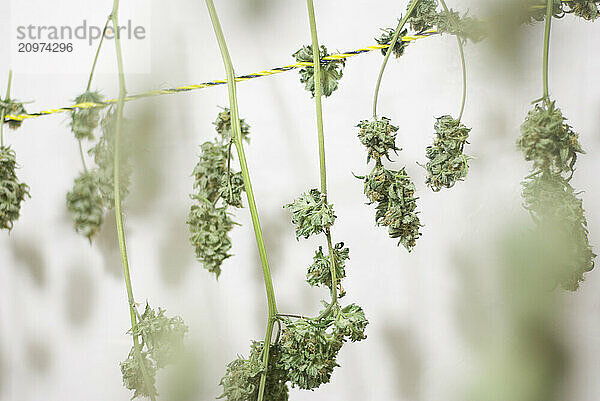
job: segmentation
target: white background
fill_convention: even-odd
[[[374,208],[366,205],[361,183],[351,175],[367,173],[366,154],[356,136],[356,123],[370,116],[372,93],[382,57],[377,51],[349,59],[338,91],[324,102],[329,193],[338,217],[332,235],[351,249],[346,281],[347,300],[363,306],[370,321],[367,341],[344,346],[331,382],[312,392],[291,391],[291,400],[426,400],[459,399],[469,387],[477,356],[463,323],[478,306],[486,318],[474,324],[485,331],[501,310],[503,301],[490,299],[478,277],[494,268],[495,239],[515,217],[527,218],[520,204],[520,182],[530,168],[514,145],[530,101],[541,96],[542,24],[508,31],[477,45],[468,44],[469,93],[464,121],[473,128],[468,153],[473,156],[468,179],[451,190],[433,194],[424,184],[424,149],[432,140],[434,116],[457,113],[460,93],[460,66],[455,38],[440,35],[411,44],[401,60],[390,59],[380,96],[380,112],[399,125],[398,145],[403,148],[393,166],[406,166],[417,186],[424,235],[411,255],[387,237],[385,229],[373,226]],[[131,394],[121,386],[119,364],[130,350],[129,315],[113,224],[110,216],[93,246],[72,230],[64,199],[81,167],[76,145],[68,126],[68,114],[27,120],[20,130],[8,132],[6,141],[18,152],[19,178],[30,185],[32,198],[23,204],[21,217],[10,235],[0,235],[0,399],[13,401],[128,400]],[[213,399],[221,393],[217,385],[227,362],[248,351],[250,340],[264,336],[266,305],[259,263],[247,208],[236,213],[241,225],[233,231],[234,256],[225,263],[218,283],[193,258],[185,221],[191,203],[192,171],[202,142],[212,138],[217,105],[227,106],[226,86],[129,103],[126,108],[136,142],[135,183],[125,205],[127,236],[135,297],[182,316],[190,328],[189,342],[199,349],[198,400]],[[280,311],[314,314],[326,292],[308,287],[303,278],[319,240],[296,242],[288,213],[281,208],[303,191],[318,186],[318,160],[313,103],[295,71],[238,84],[241,114],[253,128],[247,154],[267,244]],[[600,190],[596,173],[600,168],[600,100],[598,42],[600,26],[567,16],[553,25],[550,69],[551,93],[577,132],[587,154],[580,157],[573,185],[583,191],[592,244],[597,252],[600,235]],[[224,72],[204,1],[150,1],[138,12],[151,14],[151,49],[125,48],[125,70],[131,72],[137,61],[151,54],[151,74],[127,74],[129,93],[220,79]],[[236,70],[241,74],[292,63],[291,53],[311,41],[304,1],[221,0],[217,5]],[[600,396],[600,272],[592,271],[576,294],[565,294],[559,326],[564,328],[563,340],[571,358],[562,400],[589,401]],[[331,50],[348,50],[372,44],[380,28],[392,26],[406,7],[405,2],[367,1],[317,1],[316,10],[320,41]],[[31,56],[37,73],[24,73],[15,67],[12,94],[34,111],[66,105],[85,88],[87,73],[42,73],[48,56]],[[11,13],[0,12],[0,72],[7,73],[9,66]],[[103,0],[94,2],[94,16],[79,8],[56,8],[73,21],[82,13],[100,25],[113,4]],[[455,1],[450,6],[484,15],[504,5],[498,2]],[[94,86],[110,97],[118,95],[117,77],[113,72],[97,75]],[[114,60],[110,41],[101,54],[102,63]],[[92,58],[75,55],[74,63],[90,63]],[[475,288],[465,285],[465,274],[475,281]]]

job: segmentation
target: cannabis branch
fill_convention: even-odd
[[[199,159],[192,172],[194,181],[188,218],[189,238],[198,261],[218,279],[226,260],[232,257],[230,231],[238,224],[234,217],[244,209],[243,193],[250,213],[265,286],[267,309],[265,338],[251,341],[248,357],[240,356],[228,364],[221,382],[223,398],[229,401],[287,401],[289,386],[312,390],[329,381],[337,365],[336,358],[345,343],[365,340],[368,321],[362,308],[356,304],[341,305],[346,293],[341,281],[348,275],[350,252],[343,242],[333,242],[333,228],[337,217],[327,187],[323,99],[333,95],[339,88],[346,60],[329,58],[327,47],[319,44],[313,0],[306,0],[311,41],[292,54],[297,62],[312,63],[300,70],[300,81],[314,100],[320,182],[286,205],[298,240],[316,236],[323,240],[307,265],[306,281],[310,286],[325,288],[329,294],[317,316],[279,312],[257,207],[244,148],[250,141],[250,125],[240,116],[233,65],[213,0],[205,0],[227,74],[229,105],[217,113],[214,138],[201,144]],[[417,35],[433,28],[456,38],[461,65],[462,89],[457,119],[449,113],[435,118],[433,143],[425,149],[426,185],[435,192],[452,187],[467,178],[470,158],[465,152],[471,130],[463,122],[467,92],[467,72],[464,48],[467,42],[478,43],[486,37],[485,25],[475,17],[448,8],[444,0],[412,0],[395,28],[384,28],[375,42],[386,47],[374,92],[371,118],[358,122],[358,139],[367,151],[366,162],[373,165],[368,173],[358,177],[368,204],[375,207],[375,225],[386,227],[389,235],[411,252],[421,236],[416,186],[404,167],[394,171],[385,165],[399,157],[401,128],[385,116],[378,116],[378,98],[387,64],[393,54],[397,59],[407,56],[408,43],[398,39],[411,29]],[[114,31],[119,81],[119,100],[115,105],[71,110],[70,126],[81,158],[81,170],[65,199],[76,231],[92,243],[110,210],[114,209],[131,325],[132,348],[121,365],[123,384],[137,397],[157,398],[156,371],[176,362],[184,351],[184,339],[188,329],[180,317],[168,317],[163,308],[152,309],[147,302],[143,314],[134,299],[126,247],[122,203],[128,194],[132,168],[124,110],[127,91],[118,29]],[[556,256],[547,271],[564,289],[576,290],[585,272],[593,269],[595,256],[589,243],[587,225],[581,196],[571,185],[577,158],[583,151],[576,134],[550,96],[548,70],[551,22],[569,13],[589,21],[600,17],[600,0],[528,0],[517,18],[523,23],[544,22],[543,93],[525,119],[516,146],[532,164],[531,173],[522,181],[524,206],[532,215],[540,236],[546,238],[544,251]],[[10,231],[19,217],[21,205],[29,195],[29,186],[19,181],[15,171],[17,167],[15,151],[4,143],[4,116],[26,114],[24,103],[11,98],[12,72],[10,73],[5,97],[0,102],[0,228]],[[85,90],[74,99],[76,103],[101,103],[104,97],[90,86],[102,45],[100,40]],[[118,26],[119,0],[115,0],[105,26]],[[8,121],[9,129],[18,129],[21,121]]]

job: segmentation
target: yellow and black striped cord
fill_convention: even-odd
[[[31,113],[16,115],[7,115],[4,122],[13,121],[22,121],[28,119],[72,111],[78,109],[101,107],[117,103],[119,99],[110,99],[100,103],[80,103],[65,107],[57,108]],[[125,101],[131,101],[156,96],[186,92],[225,84],[228,82],[224,79],[208,82],[166,89],[156,89],[125,97]],[[310,62],[300,62],[298,63],[270,69],[236,77],[236,82],[241,82],[260,77],[269,76],[299,68],[314,65]],[[375,45],[346,52],[323,57],[323,61],[346,59],[357,55],[387,48],[390,46],[386,44]],[[416,35],[401,37],[402,42],[409,42],[435,35],[439,32],[435,30],[430,30]]]

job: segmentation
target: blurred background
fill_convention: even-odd
[[[519,27],[511,21],[511,1],[450,0],[449,7],[469,11],[491,22],[490,38],[479,44],[466,46],[469,89],[464,123],[473,128],[466,152],[473,157],[467,180],[436,194],[425,186],[425,147],[432,142],[434,117],[458,113],[461,87],[460,63],[455,37],[436,36],[411,43],[400,60],[390,59],[383,83],[378,110],[400,126],[397,143],[403,150],[390,166],[407,169],[416,184],[423,235],[410,255],[374,223],[374,207],[366,205],[361,182],[352,176],[367,173],[366,153],[357,138],[357,122],[370,117],[372,94],[382,57],[378,51],[349,59],[338,91],[324,101],[324,111],[329,193],[338,217],[333,232],[334,241],[343,241],[350,249],[344,300],[362,305],[370,321],[367,340],[343,347],[331,382],[314,391],[290,390],[290,400],[546,400],[588,401],[600,396],[600,272],[591,271],[576,293],[541,288],[528,249],[530,218],[521,206],[520,183],[530,168],[514,145],[531,101],[541,96],[543,24]],[[113,216],[108,216],[93,245],[74,231],[64,200],[82,166],[66,113],[26,121],[20,130],[7,132],[6,140],[17,153],[19,178],[32,187],[13,231],[0,237],[0,400],[129,400],[131,393],[122,386],[119,365],[131,348],[130,323]],[[248,351],[251,340],[263,338],[267,308],[261,269],[247,208],[237,211],[232,238],[234,256],[225,262],[218,282],[195,261],[186,223],[199,145],[216,135],[212,123],[228,100],[225,86],[127,103],[125,111],[133,144],[133,185],[124,205],[127,240],[135,298],[183,317],[189,328],[190,357],[182,371],[165,369],[158,378],[161,400],[212,400],[222,393],[218,384],[228,362]],[[251,141],[246,150],[272,268],[279,311],[315,315],[327,290],[308,287],[304,278],[319,239],[296,241],[285,204],[320,182],[313,101],[294,71],[238,84],[240,114],[251,125]],[[596,175],[600,168],[600,101],[598,41],[600,25],[567,16],[552,25],[549,89],[588,152],[579,158],[573,186],[582,192],[592,244],[597,253],[600,234],[600,189]],[[180,0],[146,4],[151,20],[151,74],[126,74],[129,93],[209,81],[224,77],[224,70],[204,2]],[[216,4],[238,75],[293,63],[292,53],[311,40],[304,1],[222,0]],[[407,1],[316,1],[319,40],[331,51],[345,51],[373,44],[381,28],[393,27],[405,9]],[[41,54],[39,73],[14,72],[12,97],[33,102],[26,109],[36,111],[69,104],[84,89],[88,73],[44,73]],[[61,12],[102,25],[113,1],[101,0],[95,6],[107,11],[90,15],[85,2],[55,2]],[[99,72],[93,86],[110,98],[118,94],[117,75]],[[0,73],[11,69],[8,40],[0,40]],[[115,66],[113,42],[108,42],[100,57],[102,64]],[[124,49],[125,72],[129,62],[143,56],[135,45]],[[0,37],[9,38],[9,12],[0,14]],[[119,20],[135,19],[134,10],[124,10]]]

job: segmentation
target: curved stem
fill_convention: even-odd
[[[456,38],[459,50],[461,60],[462,74],[462,90],[461,105],[458,120],[460,122],[462,118],[464,111],[466,102],[467,84],[467,74],[465,58],[464,51],[464,47],[462,39],[457,35]],[[448,8],[444,0],[439,0],[446,13],[452,18],[453,17]]]
[[[86,90],[87,93],[90,89],[92,80],[101,49],[106,33],[110,20],[111,22],[111,17],[109,16],[103,29],[101,38],[98,46],[92,66],[87,85]]]
[[[374,97],[373,102],[373,118],[377,120],[377,104],[380,86],[382,81],[383,74],[389,59],[397,42],[402,31],[404,26],[410,17],[412,13],[420,1],[421,0],[413,0],[405,16],[401,20],[398,25],[394,35],[390,44],[388,48],[381,67],[375,89]]]
[[[263,352],[263,364],[264,368],[260,381],[258,397],[258,401],[263,401],[265,388],[270,345],[277,310],[271,274],[257,208],[243,145],[237,99],[235,76],[234,69],[217,13],[214,5],[213,0],[205,0],[219,46],[227,76],[227,81],[231,114],[231,123],[234,134],[234,142],[236,147],[246,194],[250,211],[264,278],[268,307],[268,317]]]
[[[553,12],[553,0],[547,0],[547,9],[545,21],[544,45],[543,66],[543,98],[547,105],[550,101],[549,92],[549,53],[550,37],[551,23]]]
[[[114,137],[113,180],[114,202],[117,232],[120,251],[129,304],[132,332],[136,333],[137,325],[137,318],[131,280],[125,239],[120,190],[120,139],[123,121],[123,112],[126,93],[122,53],[120,42],[120,35],[118,21],[118,14],[119,0],[114,0],[112,12],[110,17],[115,33],[115,45],[118,68],[119,84],[119,96],[117,106],[117,112]],[[156,398],[153,390],[150,385],[151,381],[142,358],[141,352],[141,348],[138,336],[133,334],[134,353],[139,365],[147,391],[152,401]]]
[[[3,137],[4,133],[4,121],[6,109],[3,106],[0,121],[0,146],[4,147],[4,141]],[[6,96],[4,100],[8,102],[10,98],[10,94],[12,79],[12,74],[13,74],[12,70],[9,70],[8,80],[7,87]]]

